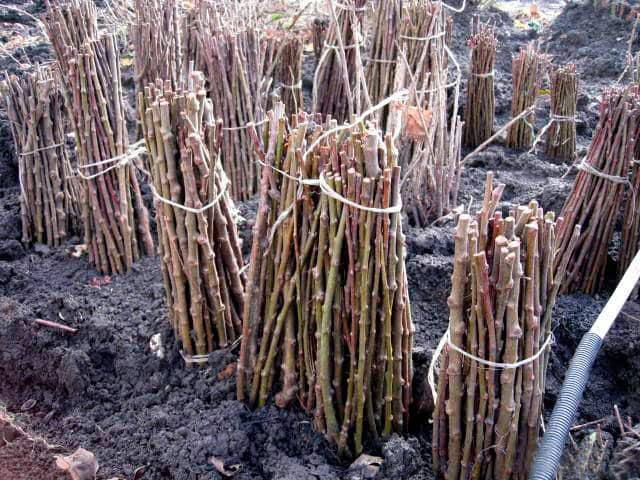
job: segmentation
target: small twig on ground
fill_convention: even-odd
[[[35,319],[34,322],[36,324],[47,327],[57,329],[74,334],[77,332],[77,329],[60,323],[47,320],[43,319]]]

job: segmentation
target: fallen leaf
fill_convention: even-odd
[[[231,477],[238,473],[241,469],[242,465],[238,463],[235,463],[227,465],[225,461],[219,458],[212,456],[208,461],[215,467],[218,472],[227,477]]]
[[[217,380],[221,381],[229,378],[234,375],[237,366],[238,365],[234,362],[228,365],[221,371],[217,374]]]
[[[106,275],[103,277],[102,284],[105,285],[111,284],[112,280],[110,276],[109,275]]]
[[[147,466],[145,465],[135,469],[131,480],[140,480],[142,477],[146,472]]]
[[[74,245],[74,246],[70,248],[69,252],[70,256],[77,258],[81,257],[82,255],[86,253],[87,249],[87,245],[85,244],[80,244],[78,245]]]
[[[62,470],[68,472],[72,480],[95,480],[99,466],[94,454],[87,450],[80,447],[75,452],[68,456],[60,456],[56,457],[56,465]]]
[[[534,3],[532,3],[529,7],[529,15],[534,18],[537,18],[540,14],[537,5]]]
[[[376,478],[377,474],[378,474],[383,462],[382,458],[365,454],[361,454],[350,466],[346,478],[350,480],[371,479]]]
[[[404,136],[414,140],[419,140],[425,138],[427,134],[427,128],[429,127],[432,114],[428,109],[422,109],[412,106],[406,106],[405,109],[404,127],[403,132]]]
[[[101,283],[99,279],[96,277],[92,277],[90,280],[90,285],[94,287],[99,289],[101,287]]]
[[[28,399],[21,407],[21,411],[25,412],[26,411],[30,410],[36,405],[37,401],[34,399]]]

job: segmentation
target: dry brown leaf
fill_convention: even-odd
[[[60,456],[56,457],[56,465],[62,470],[68,472],[72,480],[95,480],[99,466],[94,454],[87,450],[80,447],[75,452],[68,456]]]
[[[234,374],[236,370],[237,364],[238,363],[234,362],[226,366],[223,370],[218,373],[216,378],[220,381],[223,380],[227,379],[234,375]]]
[[[424,139],[427,133],[427,129],[430,124],[432,113],[427,109],[420,109],[414,106],[405,106],[405,121],[403,135],[411,139],[416,140]]]
[[[219,473],[227,477],[231,477],[240,472],[242,465],[238,463],[235,463],[227,465],[225,461],[217,457],[213,456],[208,460],[215,468]]]

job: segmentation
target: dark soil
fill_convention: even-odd
[[[53,454],[68,454],[80,446],[94,453],[100,465],[99,478],[131,479],[136,468],[146,467],[141,479],[222,479],[209,460],[214,456],[228,465],[242,465],[236,479],[291,479],[360,478],[335,458],[332,448],[313,429],[311,421],[299,410],[281,410],[272,405],[253,412],[235,400],[233,369],[238,349],[215,352],[205,369],[188,369],[176,351],[167,319],[158,257],[142,259],[128,274],[106,279],[91,269],[86,258],[72,255],[80,239],[71,239],[65,248],[24,247],[20,241],[19,195],[12,138],[5,117],[0,117],[0,434],[0,480],[67,478],[55,468]],[[384,457],[382,478],[433,479],[430,467],[430,392],[424,381],[432,352],[446,327],[453,247],[450,223],[422,230],[406,226],[408,250],[407,266],[414,322],[416,327],[414,361],[416,368],[414,426],[408,438],[394,437],[383,445],[371,445],[370,453]],[[618,76],[622,69],[630,25],[589,6],[569,6],[543,31],[517,30],[510,15],[491,9],[481,15],[496,22],[501,42],[496,73],[498,121],[508,120],[510,104],[510,55],[527,42],[536,38],[561,60],[576,59],[583,81],[579,118],[580,147],[585,150],[596,119],[599,88]],[[606,417],[603,428],[615,437],[619,434],[612,415],[614,404],[637,421],[640,411],[640,304],[630,301],[616,323],[599,356],[577,418],[579,423]],[[496,144],[475,158],[467,167],[462,179],[460,202],[467,203],[481,199],[485,172],[493,169],[498,181],[505,183],[504,204],[526,202],[536,197],[544,208],[559,212],[572,183],[572,175],[562,178],[568,168],[537,155],[523,155]],[[607,293],[594,297],[578,294],[560,297],[554,315],[556,344],[551,358],[544,412],[549,415],[575,347],[606,301]],[[25,16],[5,14],[0,6],[0,43],[17,33],[36,39],[26,55],[46,55],[47,45],[37,40],[38,30]],[[455,47],[464,72],[466,60],[465,43],[473,10],[456,16]],[[256,201],[237,205],[244,220],[239,227],[248,251]],[[59,321],[78,329],[75,335],[33,324],[37,318]],[[163,355],[150,347],[151,338],[160,334]],[[40,5],[15,1],[23,7],[35,11]],[[2,69],[15,68],[6,57]],[[19,433],[12,425],[21,426],[26,434]],[[544,124],[544,105],[538,122]]]

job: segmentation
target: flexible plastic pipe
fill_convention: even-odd
[[[589,331],[583,337],[571,361],[563,384],[541,443],[537,452],[529,480],[554,480],[556,475],[567,436],[572,425],[585,388],[587,383],[592,366],[607,334],[632,291],[640,278],[640,252],[638,252],[605,306]]]

